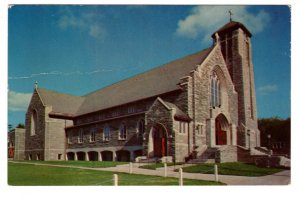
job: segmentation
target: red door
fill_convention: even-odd
[[[227,143],[227,138],[226,131],[222,130],[220,122],[217,119],[216,122],[216,145],[226,145]]]
[[[154,141],[153,139],[154,147],[154,155],[155,157],[159,157],[166,156],[166,143],[167,141],[165,135],[164,129],[160,127],[156,128],[153,128],[153,135]]]

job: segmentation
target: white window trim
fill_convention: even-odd
[[[83,138],[84,134],[83,129],[80,129],[78,135],[78,143],[81,144],[83,143]]]
[[[94,129],[93,128],[90,132],[90,137],[89,142],[91,143],[96,142],[96,130]]]
[[[109,126],[105,126],[103,130],[103,141],[106,142],[110,141],[110,127]],[[108,129],[108,137],[106,137],[105,131],[107,127]]]
[[[122,140],[123,141],[127,139],[127,127],[125,123],[122,123],[119,128],[118,136],[118,140]],[[123,134],[121,132],[122,127],[125,127],[125,134],[122,135],[125,135],[125,137],[120,135]]]

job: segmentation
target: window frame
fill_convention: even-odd
[[[80,129],[78,132],[78,143],[81,144],[83,143],[83,139],[84,133],[83,129]]]
[[[103,141],[106,142],[110,141],[110,127],[107,125],[105,125],[103,129]]]
[[[94,127],[92,130],[91,128],[90,135],[90,141],[89,139],[90,143],[96,142],[96,130]]]
[[[121,124],[119,128],[118,137],[119,140],[126,140],[127,138],[127,127],[125,123],[124,122],[122,123]]]

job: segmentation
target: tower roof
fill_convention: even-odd
[[[239,28],[240,28],[250,37],[253,35],[250,32],[242,23],[234,21],[230,21],[230,22],[226,24],[222,27],[212,34],[212,38],[215,38],[215,33],[219,33],[217,34],[221,35],[228,32],[233,31]]]

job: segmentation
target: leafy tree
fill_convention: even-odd
[[[277,117],[273,117],[271,118],[267,118],[259,119],[258,121],[258,125],[259,129],[261,132],[261,146],[268,147],[269,149],[269,142],[268,135],[272,136],[271,137],[270,140],[271,149],[276,144],[281,143],[283,146],[279,152],[283,152],[287,154],[290,154],[290,149],[291,133],[290,118],[285,119],[281,119]]]
[[[25,125],[23,123],[19,123],[16,127],[17,128],[25,128]]]

